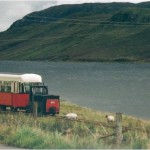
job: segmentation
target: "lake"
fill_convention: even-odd
[[[150,63],[111,63],[89,62],[91,63],[83,62],[40,62],[32,61],[34,62],[26,61],[0,61],[0,72],[11,73],[33,73],[40,74],[43,78],[44,83],[49,86],[49,94],[60,95],[61,99],[68,100],[81,106],[88,107],[96,110],[108,112],[121,112],[127,115],[135,116],[141,118],[146,119],[150,119]]]

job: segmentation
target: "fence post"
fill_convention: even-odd
[[[38,105],[37,101],[33,101],[33,116],[36,118],[37,117],[37,113]]]
[[[117,147],[118,148],[120,144],[121,144],[123,139],[122,128],[122,113],[116,113],[116,136],[115,143]]]

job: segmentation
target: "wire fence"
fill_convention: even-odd
[[[150,134],[150,129],[136,127],[122,126],[122,120],[121,118],[121,120],[117,121],[117,120],[111,124],[109,124],[105,122],[97,121],[82,119],[68,119],[63,116],[57,116],[56,119],[60,119],[67,120],[75,122],[78,122],[86,124],[94,124],[95,126],[99,126],[107,128],[110,128],[114,130],[114,132],[109,134],[109,133],[105,135],[99,137],[98,139],[102,139],[107,138],[113,136],[115,136],[117,141],[118,141],[118,138],[120,142],[118,143],[121,144],[123,138],[119,138],[122,137],[123,137],[123,133],[125,133],[129,131],[133,131],[136,132],[136,131],[140,132],[144,132],[148,134]],[[122,119],[122,117],[122,113],[121,115],[119,112],[119,116],[120,114]],[[117,119],[117,115],[118,115],[116,112],[116,117]],[[93,137],[95,136],[93,135],[92,135]],[[90,131],[89,132],[92,134]]]

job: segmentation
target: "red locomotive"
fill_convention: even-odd
[[[37,108],[38,114],[50,114],[52,115],[59,114],[60,103],[59,102],[59,96],[52,95],[48,95],[48,87],[43,85],[41,76],[36,74],[20,74],[22,75],[14,74],[0,74],[0,107],[2,110],[6,110],[7,107],[11,108],[11,110],[16,111],[19,109],[22,109],[27,111],[28,112],[33,112],[33,106],[35,101],[37,104]]]

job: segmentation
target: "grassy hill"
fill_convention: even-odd
[[[52,7],[38,12],[34,12],[13,23],[11,27],[6,31],[0,33],[0,60],[37,60],[60,61],[150,61],[150,10],[150,2],[146,2],[144,3],[135,4],[129,3],[99,3],[68,5],[64,5]]]
[[[24,113],[20,112],[16,113],[8,112],[0,112],[0,143],[8,145],[22,148],[33,149],[112,149],[117,148],[122,149],[150,149],[150,121],[147,121],[124,115],[123,114],[122,123],[123,131],[127,126],[130,130],[123,132],[123,140],[120,146],[116,147],[115,140],[115,136],[108,136],[115,133],[115,128],[110,128],[115,126],[115,122],[111,123],[106,122],[105,114],[110,114],[116,116],[112,113],[101,112],[81,107],[75,104],[65,101],[60,100],[60,104],[61,108],[60,113],[57,117],[47,116],[34,118],[32,115],[28,115]],[[59,115],[62,116],[70,112],[78,113],[78,119],[75,121],[64,119],[58,119]],[[83,121],[79,122],[79,119],[85,119],[91,121],[89,122]],[[102,122],[96,125],[95,122]]]

